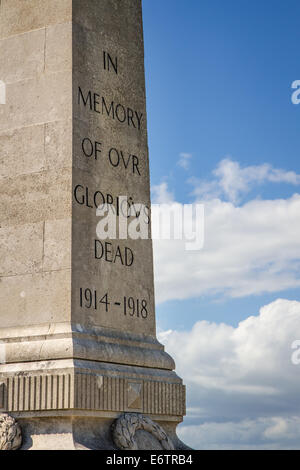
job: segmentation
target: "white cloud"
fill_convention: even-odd
[[[188,415],[179,431],[182,440],[194,448],[221,449],[277,449],[300,448],[299,375],[300,365],[292,364],[293,346],[300,340],[300,302],[279,299],[262,308],[259,315],[247,318],[236,327],[204,321],[196,323],[191,331],[179,332],[169,330],[160,334],[160,338],[177,363],[177,371],[187,385]],[[154,240],[156,294],[158,302],[176,299],[185,299],[205,295],[239,297],[281,291],[300,287],[300,194],[294,194],[291,198],[268,200],[255,199],[241,204],[241,198],[256,186],[265,183],[286,183],[296,186],[300,184],[300,174],[275,168],[270,165],[249,166],[243,169],[237,162],[227,159],[220,162],[210,181],[193,180],[196,201],[205,201],[205,233],[204,250],[185,252],[185,240],[167,241]],[[178,204],[165,183],[155,188],[156,202]]]
[[[287,418],[259,418],[251,420],[243,420],[235,422],[207,422],[202,424],[186,426],[185,424],[180,425],[178,434],[183,442],[188,443],[193,449],[218,450],[261,450],[292,449],[299,450],[300,446],[300,417],[296,416]],[[270,435],[269,431],[275,427],[279,423],[286,431],[280,435]]]
[[[188,415],[180,431],[181,438],[188,444],[198,448],[300,448],[299,376],[300,366],[293,365],[291,360],[293,340],[300,338],[300,302],[280,299],[262,308],[258,316],[252,316],[241,322],[236,328],[225,324],[216,324],[203,321],[196,323],[191,331],[179,332],[170,330],[159,335],[160,340],[166,345],[166,349],[175,359],[177,371],[187,385],[188,401]]]
[[[192,157],[192,154],[188,153],[180,153],[179,157],[180,157],[177,163],[177,165],[181,167],[186,170],[188,169],[190,165],[190,161]]]
[[[221,161],[213,172],[213,179],[209,181],[193,178],[189,181],[194,187],[194,193],[197,198],[204,199],[209,199],[224,196],[230,201],[235,203],[239,201],[242,195],[247,193],[256,185],[260,185],[267,182],[276,183],[285,183],[295,185],[300,185],[300,176],[293,171],[286,171],[282,169],[273,168],[270,164],[264,164],[256,166],[249,166],[242,168],[239,163],[228,158]]]
[[[169,192],[168,186],[166,182],[164,182],[159,185],[154,186],[153,185],[151,189],[152,195],[152,199],[153,203],[162,204],[168,204],[173,202],[174,198],[174,194],[170,191]]]
[[[300,287],[300,195],[296,194],[288,199],[262,200],[253,200],[238,207],[232,203],[214,199],[205,201],[205,224],[204,247],[201,251],[185,252],[185,240],[153,240],[154,249],[156,296],[158,302],[174,299],[184,299],[209,294],[216,294],[237,297],[280,291]],[[158,202],[160,198],[171,203],[174,200],[165,183],[155,188]]]

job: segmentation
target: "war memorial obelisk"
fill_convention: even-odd
[[[185,390],[181,380],[174,371],[175,363],[156,339],[152,250],[151,240],[120,237],[102,240],[95,234],[99,219],[95,209],[103,203],[109,205],[119,219],[125,208],[138,203],[149,209],[150,205],[141,0],[0,0],[0,78],[5,84],[6,103],[0,105],[0,183],[1,203],[0,226],[0,449],[180,449],[183,445],[176,436],[176,427],[185,413]],[[150,211],[144,215],[150,225]]]

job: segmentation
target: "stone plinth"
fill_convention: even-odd
[[[6,104],[0,104],[0,190],[1,196],[0,233],[0,308],[1,312],[0,347],[0,411],[17,419],[22,431],[24,449],[68,449],[77,448],[106,449],[119,447],[112,433],[112,424],[125,413],[138,414],[138,424],[130,425],[138,448],[169,445],[163,436],[165,431],[175,447],[181,446],[174,431],[185,413],[185,390],[181,380],[174,372],[175,363],[156,339],[152,250],[151,239],[98,238],[96,229],[100,219],[96,212],[97,207],[105,202],[119,218],[124,214],[123,196],[127,198],[126,212],[132,204],[143,204],[146,222],[150,226],[150,200],[141,0],[2,0],[0,7],[0,77],[6,87]],[[140,416],[152,419],[154,430],[148,444],[144,434],[149,434],[149,423]]]

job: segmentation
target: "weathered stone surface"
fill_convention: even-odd
[[[100,239],[96,231],[100,218],[95,212],[99,204],[108,203],[111,210],[127,219],[127,208],[133,204],[142,204],[147,225],[150,229],[150,192],[141,5],[141,0],[1,0],[0,5],[0,78],[6,82],[6,105],[0,105],[0,316],[0,409],[17,417],[23,432],[23,449],[114,449],[115,445],[111,438],[111,424],[123,413],[143,413],[147,416],[142,427],[134,430],[137,447],[160,448],[163,441],[179,446],[175,431],[185,412],[185,389],[180,378],[174,372],[175,363],[156,339],[152,247],[151,239],[142,240],[114,238]],[[153,427],[160,432],[149,435],[148,417],[153,421]],[[122,197],[128,197],[124,207],[120,202]]]
[[[45,32],[45,29],[41,29],[0,40],[0,48],[1,52],[0,59],[0,75],[2,80],[7,84],[20,81],[26,79],[34,78],[39,75],[44,71]]]
[[[45,51],[45,72],[47,73],[73,69],[72,68],[72,23],[71,22],[67,23],[63,23],[50,26],[45,29],[45,41],[46,46]]]
[[[34,224],[27,224],[15,226],[11,226],[0,228],[0,257],[1,261],[0,272],[1,277],[15,276],[17,275],[38,272],[42,270],[43,254],[43,223],[40,223]]]
[[[44,141],[44,147],[46,163],[46,168],[49,170],[58,170],[64,168],[72,168],[72,139],[68,137],[72,134],[72,120],[69,119],[65,121],[54,121],[45,124],[44,132],[45,136]]]
[[[46,220],[44,226],[44,237],[43,260],[43,271],[47,272],[50,271],[56,271],[71,268],[71,219],[57,219],[55,220]]]
[[[0,106],[0,132],[7,130],[58,120],[65,120],[70,118],[71,110],[71,72],[59,72],[57,73],[43,74],[36,78],[12,83],[7,85],[6,90],[6,105]]]
[[[71,21],[72,17],[72,0],[16,0],[1,0],[0,33],[0,37],[2,38],[42,28],[49,25],[63,23]]]
[[[7,327],[21,326],[65,321],[70,318],[71,312],[70,308],[71,292],[71,270],[62,270],[43,273],[29,274],[0,278],[1,325]]]
[[[44,154],[44,134],[45,132],[44,125],[37,125],[35,126],[24,127],[7,131],[0,134],[1,149],[0,156],[0,179],[10,177],[14,179],[20,175],[40,172],[46,169],[46,158]]]
[[[62,169],[59,171],[48,171],[21,175],[16,178],[11,177],[2,179],[0,189],[0,195],[2,203],[1,212],[1,227],[12,225],[14,226],[38,222],[48,220],[61,219],[71,215],[71,189],[72,179],[69,169]]]

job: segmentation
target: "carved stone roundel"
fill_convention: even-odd
[[[0,414],[0,450],[17,450],[21,447],[22,441],[21,429],[20,427],[14,418],[6,414]]]
[[[153,435],[159,442],[163,449],[168,450],[174,450],[174,445],[163,429],[149,418],[141,414],[133,413],[124,413],[113,425],[112,432],[115,445],[121,450],[138,450],[138,446],[134,436],[138,430],[143,430]]]

